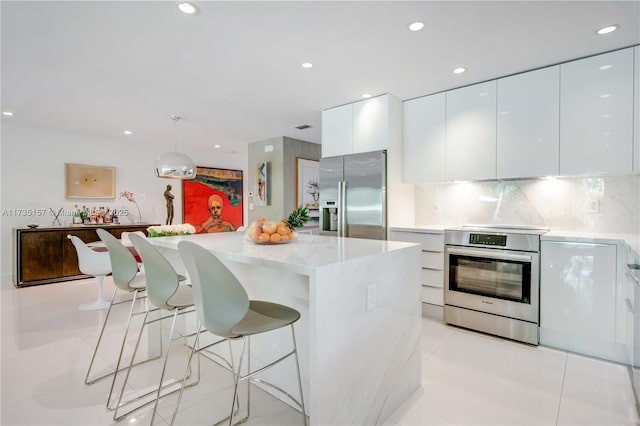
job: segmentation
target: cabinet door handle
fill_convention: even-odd
[[[632,305],[628,298],[625,298],[625,300],[627,307],[628,311],[632,314],[634,314],[635,313]]]

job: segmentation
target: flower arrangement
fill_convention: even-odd
[[[120,193],[120,199],[124,198],[128,200],[130,202],[134,203],[138,211],[139,217],[139,222],[141,222],[142,221],[139,207],[135,199],[134,198],[134,194],[129,191],[125,191]]]
[[[195,232],[195,227],[190,224],[178,224],[174,225],[167,225],[151,226],[147,228],[148,233],[149,237],[153,237],[174,236],[194,234]]]

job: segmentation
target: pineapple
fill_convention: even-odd
[[[311,218],[308,212],[306,207],[301,207],[294,210],[287,218],[283,219],[283,223],[287,226],[293,231],[303,227]]]

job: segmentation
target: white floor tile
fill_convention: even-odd
[[[562,404],[560,408],[558,421],[558,425],[635,425],[640,424],[640,420],[634,406],[634,396],[628,371],[626,366],[607,362],[569,353],[562,396]]]

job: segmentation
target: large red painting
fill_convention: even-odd
[[[196,228],[196,233],[223,232],[234,231],[243,225],[243,190],[242,171],[202,167],[196,167],[196,177],[192,180],[183,180],[183,221],[192,225]]]

